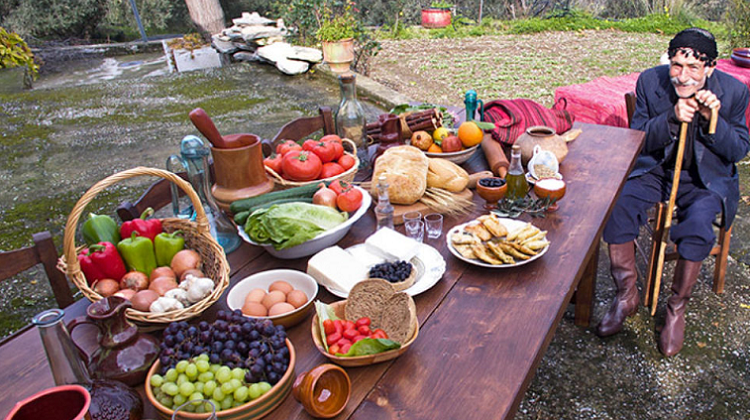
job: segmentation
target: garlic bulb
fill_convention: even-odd
[[[213,290],[215,286],[214,282],[209,278],[193,277],[190,285],[187,291],[187,298],[189,302],[193,303],[197,302],[201,300],[210,294]],[[192,276],[188,276],[189,278]]]
[[[170,290],[165,293],[164,297],[171,298],[175,299],[185,306],[185,307],[190,306],[191,303],[188,298],[188,292],[183,289],[178,287]]]
[[[150,305],[150,312],[155,313],[162,313],[174,310],[183,309],[184,305],[177,300],[177,299],[165,297],[160,297]]]

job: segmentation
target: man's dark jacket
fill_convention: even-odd
[[[708,135],[708,123],[698,113],[687,131],[694,136],[693,151],[693,165],[696,165],[701,181],[706,188],[719,194],[722,199],[727,226],[730,226],[736,214],[739,200],[739,179],[735,163],[744,158],[750,148],[745,113],[749,97],[748,90],[745,85],[730,75],[715,69],[711,77],[707,79],[705,88],[715,94],[722,101],[715,135]],[[669,77],[669,65],[662,65],[645,71],[639,76],[636,87],[636,107],[631,124],[631,128],[646,131],[646,136],[644,144],[630,177],[637,177],[666,162],[671,155],[675,154],[678,142],[680,123],[675,117],[674,106],[678,99]]]

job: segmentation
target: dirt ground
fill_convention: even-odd
[[[750,402],[746,399],[750,388],[750,308],[747,242],[750,226],[747,202],[743,200],[735,223],[724,295],[717,295],[711,290],[714,264],[710,259],[706,261],[688,307],[685,346],[680,354],[666,359],[657,349],[658,332],[663,322],[666,302],[674,264],[666,264],[659,309],[653,318],[645,307],[627,321],[623,332],[608,339],[600,339],[593,333],[593,327],[605,313],[615,292],[608,270],[609,262],[605,244],[601,245],[592,328],[582,328],[574,325],[572,307],[567,311],[527,391],[516,416],[518,420],[549,419],[750,419]],[[370,77],[414,100],[461,106],[464,92],[474,88],[482,99],[529,98],[549,106],[553,103],[554,89],[559,86],[589,81],[597,77],[619,75],[642,70],[657,64],[670,39],[664,36],[587,31],[551,33],[528,36],[497,36],[458,40],[443,39],[384,42],[382,51],[374,60]],[[748,196],[748,158],[740,164],[742,196]],[[651,243],[642,235],[639,241],[646,250]],[[645,262],[639,259],[641,278],[645,272]]]

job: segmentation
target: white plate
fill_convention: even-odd
[[[454,233],[462,230],[465,226],[477,222],[473,221],[455,226],[447,233],[446,238],[447,244],[450,251],[454,256],[468,263],[482,267],[493,268],[509,268],[527,264],[539,258],[547,252],[549,248],[549,244],[538,253],[527,260],[523,260],[512,264],[493,265],[480,260],[467,258],[460,254],[454,247],[450,239]],[[508,218],[498,218],[503,224],[509,232],[521,227],[527,223],[525,222]]]
[[[446,264],[445,260],[439,252],[432,246],[425,244],[421,244],[416,255],[410,261],[417,270],[417,277],[414,284],[404,291],[412,297],[432,288],[442,277],[446,269]],[[324,286],[329,292],[336,296],[343,298],[348,298],[348,292],[345,292]],[[346,249],[347,251],[365,246],[365,244],[358,244]],[[368,265],[368,268],[376,264],[373,260],[373,264]],[[386,261],[381,259],[377,263]]]
[[[244,230],[244,226],[237,226],[239,235],[247,242],[253,245],[260,246],[272,255],[281,259],[294,259],[312,255],[339,242],[348,232],[352,225],[362,217],[368,210],[372,201],[371,195],[361,187],[354,186],[362,192],[363,199],[360,208],[343,223],[327,231],[323,232],[316,237],[296,246],[282,250],[277,250],[270,244],[259,244],[252,241]]]

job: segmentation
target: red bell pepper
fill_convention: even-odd
[[[107,242],[101,242],[81,251],[78,256],[79,263],[89,285],[93,284],[94,281],[107,278],[118,281],[127,273],[125,265],[114,244]]]
[[[153,242],[156,236],[163,231],[162,224],[160,219],[150,219],[146,220],[147,217],[153,215],[154,211],[152,208],[148,208],[141,214],[140,218],[125,222],[120,226],[120,234],[121,238],[130,238],[135,231],[140,236],[148,238]]]

